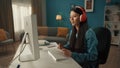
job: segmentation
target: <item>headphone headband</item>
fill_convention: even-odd
[[[81,15],[80,16],[80,22],[86,22],[87,18],[86,14],[85,9],[80,6],[75,6],[76,8],[80,8],[80,10],[81,10],[83,14]]]

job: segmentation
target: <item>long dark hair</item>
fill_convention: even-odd
[[[70,40],[70,43],[71,51],[80,52],[82,53],[85,52],[86,48],[85,39],[85,34],[88,29],[88,27],[87,20],[84,22],[80,22],[78,34],[77,33],[77,31],[74,25],[72,28],[72,32]],[[82,11],[78,8],[74,8],[70,10],[73,11],[81,15],[82,13]],[[76,33],[78,36],[76,38]]]

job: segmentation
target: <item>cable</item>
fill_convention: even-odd
[[[10,63],[9,65],[11,65],[13,61],[14,61],[21,55],[25,48],[26,47],[26,43],[25,46],[23,43],[21,46],[21,48],[20,53],[15,57],[13,59]],[[22,46],[24,45],[24,47]],[[22,49],[23,49],[23,50],[22,51]]]
[[[20,48],[20,52],[17,56],[13,58],[9,65],[12,65],[10,64],[14,61],[21,55],[25,48],[27,43],[26,40],[26,38],[28,34],[26,31],[22,39],[22,41],[20,45],[21,47]],[[24,44],[25,44],[25,45],[24,46]]]
[[[13,62],[14,61],[18,58],[18,59],[20,62],[24,62],[35,61],[35,59],[32,59],[24,61],[20,60],[20,56],[23,52],[27,44],[29,44],[31,47],[29,35],[27,32],[24,34],[24,36],[21,43],[20,52],[17,56],[13,58],[13,59],[10,63],[9,65],[11,65]],[[27,35],[28,37],[28,41],[26,41]]]

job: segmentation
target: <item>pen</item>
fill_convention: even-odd
[[[17,68],[20,68],[20,65],[18,63]]]

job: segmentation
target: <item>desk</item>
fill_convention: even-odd
[[[14,61],[13,61],[9,67],[10,68],[16,68],[18,64],[20,64],[20,68],[83,68],[78,64],[71,58],[65,59],[67,60],[57,61],[53,60],[53,59],[48,53],[48,49],[50,49],[46,46],[41,46],[39,47],[43,49],[40,49],[40,58],[39,59],[35,61],[25,62],[19,62],[18,58]],[[19,47],[14,57],[18,55],[19,54],[21,45],[19,45]],[[26,45],[26,47],[23,53],[28,53],[28,49],[29,49]]]

